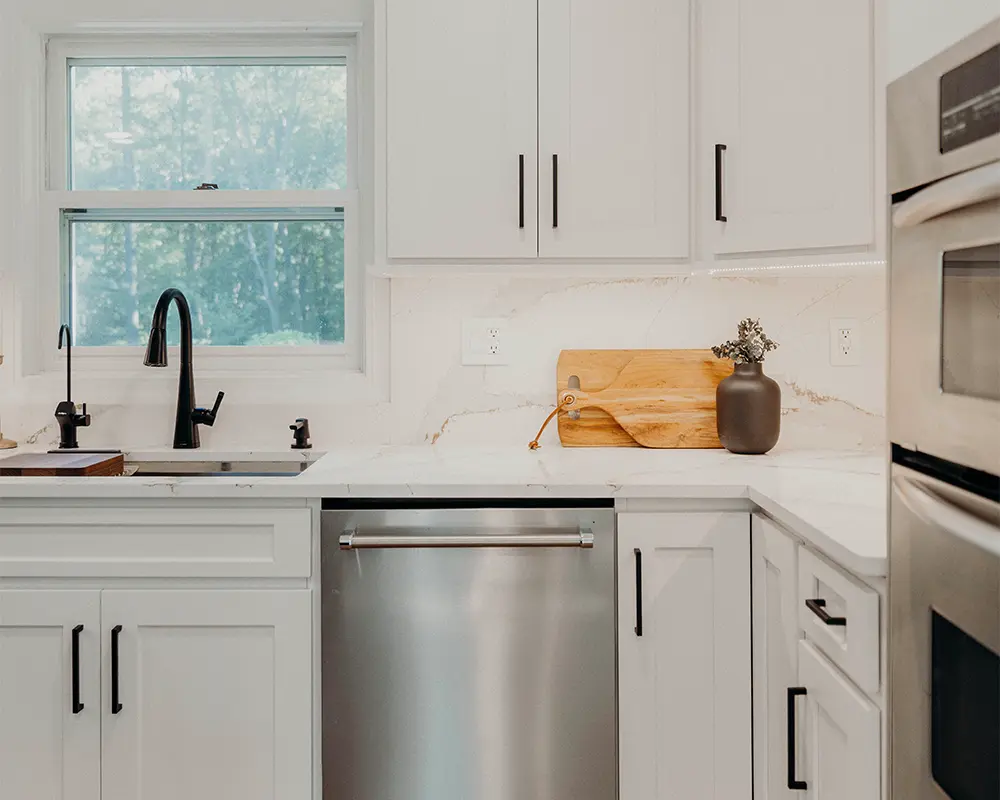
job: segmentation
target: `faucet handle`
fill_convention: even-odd
[[[201,408],[197,408],[192,411],[192,418],[195,424],[199,424],[206,425],[210,427],[214,426],[219,410],[225,395],[221,390],[217,396],[214,406],[211,410]]]
[[[87,405],[85,402],[82,406],[82,413],[77,415],[75,424],[79,427],[89,427],[91,424],[91,417],[87,411]]]

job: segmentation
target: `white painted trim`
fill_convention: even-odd
[[[60,210],[70,208],[93,209],[146,209],[227,210],[278,209],[282,210],[309,209],[352,209],[358,205],[358,192],[351,190],[297,190],[291,191],[265,190],[167,191],[84,191],[55,190],[45,192],[42,199],[43,208]]]
[[[365,273],[366,225],[361,218],[373,202],[362,198],[358,185],[370,186],[368,166],[360,161],[367,109],[360,96],[368,68],[362,63],[363,24],[195,25],[128,24],[72,25],[59,30],[40,31],[14,19],[9,87],[14,94],[14,118],[21,120],[14,143],[21,166],[12,196],[22,212],[6,279],[9,288],[3,318],[8,367],[4,379],[13,401],[30,402],[41,394],[57,393],[64,378],[54,336],[60,317],[58,301],[42,304],[39,298],[58,298],[61,294],[59,268],[40,269],[40,265],[59,265],[62,247],[57,236],[62,208],[118,208],[127,203],[134,207],[183,209],[344,208],[346,221],[345,248],[346,345],[315,348],[241,348],[237,355],[214,348],[195,348],[199,380],[224,379],[230,391],[249,403],[299,402],[323,395],[334,405],[384,402],[389,394],[389,281]],[[54,109],[46,99],[55,96],[45,91],[47,73],[61,75],[65,90],[65,69],[48,70],[47,47],[50,43],[62,59],[93,53],[93,42],[103,36],[118,55],[139,51],[146,57],[151,51],[148,41],[137,44],[136,34],[162,42],[166,36],[175,37],[173,49],[162,46],[155,51],[166,55],[236,53],[279,57],[311,51],[314,56],[345,56],[349,62],[348,111],[354,124],[349,127],[348,190],[276,192],[74,192],[43,187],[59,185],[45,174],[45,155],[53,152],[44,121],[65,126],[66,105]],[[172,395],[175,376],[143,369],[136,353],[86,353],[77,350],[75,386],[91,402],[120,403],[126,391],[130,402],[160,402]],[[65,175],[65,153],[57,167]]]

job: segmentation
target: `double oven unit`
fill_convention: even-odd
[[[889,86],[889,183],[893,198],[891,215],[889,432],[892,445],[890,524],[889,630],[890,782],[892,800],[998,800],[1000,794],[1000,179],[1000,18]]]

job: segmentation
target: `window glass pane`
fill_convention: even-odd
[[[347,186],[347,70],[345,65],[302,62],[284,64],[166,65],[98,66],[87,63],[71,65],[71,188],[81,190],[191,190],[204,183],[218,184],[220,189],[276,190],[289,189],[341,189]]]
[[[345,327],[344,282],[344,221],[160,222],[122,222],[74,220],[71,224],[72,271],[70,276],[69,301],[75,343],[82,346],[145,345],[155,304],[162,291],[172,286],[184,292],[192,308],[195,345],[258,346],[344,343]],[[178,343],[176,314],[170,313],[169,343]]]

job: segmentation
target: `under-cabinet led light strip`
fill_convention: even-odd
[[[887,262],[883,260],[863,260],[861,261],[853,261],[783,265],[755,266],[746,266],[726,268],[713,268],[706,271],[710,276],[715,274],[772,271],[803,269],[807,270],[833,267],[876,266],[884,266]]]

